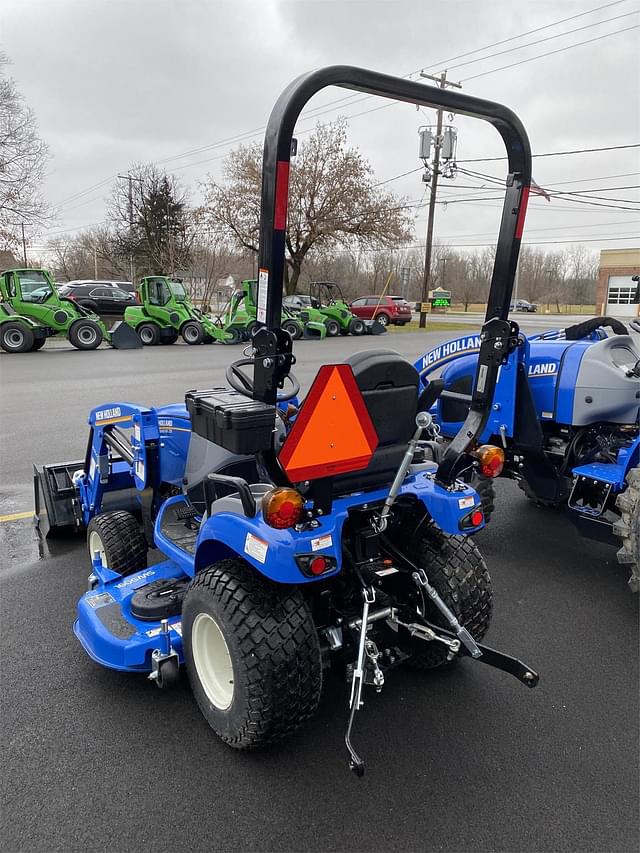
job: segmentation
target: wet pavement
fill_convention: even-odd
[[[288,742],[251,755],[228,749],[211,733],[195,705],[185,680],[173,691],[161,692],[142,677],[104,670],[86,658],[72,632],[76,600],[85,589],[89,566],[82,537],[71,536],[42,543],[28,518],[0,523],[3,753],[1,838],[6,851],[80,850],[397,851],[629,851],[638,847],[638,600],[626,590],[626,573],[610,548],[579,539],[570,523],[558,513],[532,507],[513,483],[498,482],[498,508],[491,525],[476,538],[494,578],[495,612],[487,642],[524,659],[541,673],[540,685],[532,692],[504,674],[466,660],[448,671],[428,675],[394,670],[380,696],[369,690],[353,738],[367,761],[367,776],[359,781],[348,771],[343,741],[347,710],[345,684],[330,675],[317,716]],[[0,358],[2,516],[30,510],[32,465],[81,458],[86,440],[86,413],[94,404],[120,400],[157,404],[182,400],[185,389],[223,384],[225,363],[240,348],[175,346],[134,352],[66,350]],[[367,346],[390,346],[412,357],[450,334],[423,336],[410,333],[375,339],[304,342],[298,346],[298,375],[306,387],[320,364]]]

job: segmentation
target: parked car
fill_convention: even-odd
[[[403,297],[395,296],[365,296],[354,300],[349,307],[353,314],[362,319],[370,320],[374,319],[385,326],[390,324],[404,326],[412,320],[412,310],[410,305]]]
[[[74,286],[89,285],[93,285],[97,287],[107,287],[116,288],[123,291],[131,293],[135,293],[137,288],[132,282],[115,280],[73,280],[65,283],[67,285]]]
[[[533,312],[537,312],[537,304],[528,302],[527,300],[519,299],[518,300],[512,301],[510,305],[510,311]]]
[[[317,307],[314,303],[314,301],[311,296],[303,294],[286,295],[283,299],[283,306],[290,311],[296,312],[308,307]]]
[[[109,286],[105,283],[90,282],[85,284],[69,283],[59,287],[60,295],[100,315],[122,315],[127,307],[139,304],[136,292],[128,292],[116,287]]]

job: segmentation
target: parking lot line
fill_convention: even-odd
[[[34,516],[33,510],[29,511],[0,515],[0,523],[9,522],[28,518]]]

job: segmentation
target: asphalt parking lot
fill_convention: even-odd
[[[638,607],[612,549],[580,540],[569,522],[553,512],[531,507],[513,484],[500,481],[495,519],[477,538],[494,580],[495,612],[487,643],[523,658],[541,674],[540,685],[532,692],[506,675],[466,660],[445,672],[426,675],[402,670],[393,671],[381,696],[369,691],[353,738],[368,764],[362,781],[348,771],[343,739],[347,713],[345,684],[329,676],[317,717],[285,744],[252,754],[236,753],[217,740],[198,711],[185,679],[175,691],[159,691],[143,678],[101,669],[85,656],[71,631],[77,597],[84,591],[89,570],[83,540],[74,537],[42,544],[27,518],[0,523],[3,741],[2,838],[5,851],[197,850],[242,851],[636,851],[639,838]],[[226,361],[240,357],[240,348],[173,346],[131,352],[107,350],[85,353],[64,347],[21,356],[0,356],[0,517],[30,510],[31,465],[77,459],[85,452],[87,411],[96,404],[122,400],[154,404],[182,401],[185,390],[223,384]],[[405,333],[373,338],[300,342],[295,372],[307,387],[320,363],[333,361],[364,347],[390,346],[413,358],[449,334]]]

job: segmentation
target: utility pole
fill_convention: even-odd
[[[94,244],[93,248],[94,262],[94,276],[95,280],[98,280],[98,269],[97,252],[97,248],[95,244]]]
[[[27,256],[26,245],[25,232],[24,221],[21,224],[22,239],[23,255],[23,259],[24,267],[27,268]]]
[[[437,109],[437,124],[432,175],[430,189],[430,197],[425,250],[425,260],[419,328],[425,328],[427,313],[421,309],[428,298],[429,287],[431,274],[431,265],[434,219],[435,215],[436,195],[438,182],[440,158],[440,152],[442,144],[442,135],[443,113],[442,109]],[[419,76],[436,81],[440,89],[444,89],[448,86],[462,89],[461,84],[446,80],[446,70],[438,76],[434,76],[421,72]]]
[[[133,245],[133,181],[136,180],[142,184],[142,178],[135,178],[129,173],[126,175],[117,175],[118,179],[128,180],[128,195],[129,229],[129,237],[131,246]],[[129,258],[130,264],[130,274],[131,282],[135,285],[135,271],[133,251],[131,247]]]

